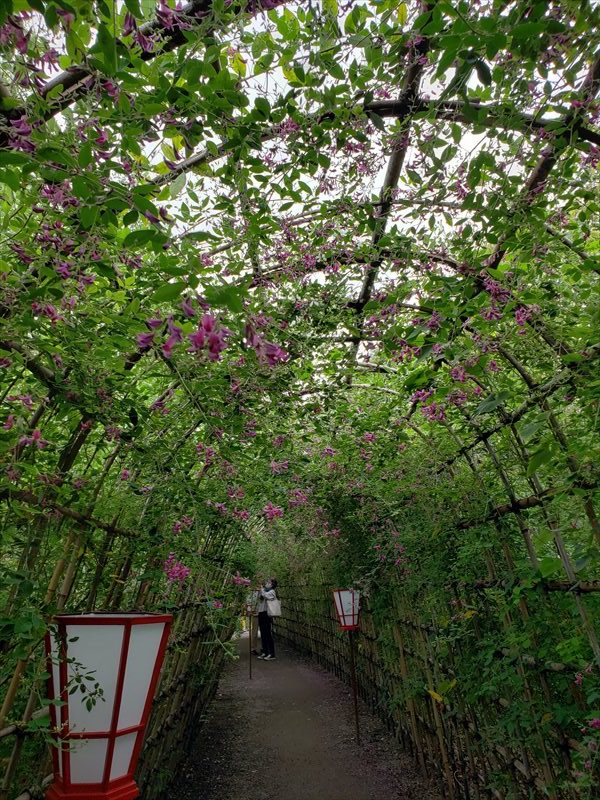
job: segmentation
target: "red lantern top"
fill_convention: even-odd
[[[359,626],[360,600],[360,591],[353,589],[334,589],[333,593],[339,625],[342,630],[356,630]]]

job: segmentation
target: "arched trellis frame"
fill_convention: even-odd
[[[544,10],[524,3],[491,3],[472,9],[458,3],[359,3],[356,10],[331,0],[304,7],[274,0],[229,5],[197,0],[178,10],[164,2],[149,22],[135,19],[138,3],[98,3],[97,41],[84,56],[79,23],[87,24],[85,3],[58,10],[53,2],[33,4],[34,22],[2,12],[4,45],[31,59],[51,56],[35,49],[50,26],[69,66],[47,81],[22,57],[3,91],[0,165],[16,209],[4,208],[8,233],[1,239],[17,275],[2,302],[3,403],[17,420],[18,435],[7,433],[8,480],[0,488],[0,499],[18,521],[6,545],[17,575],[46,574],[47,587],[36,600],[41,617],[70,603],[155,606],[164,601],[154,583],[160,560],[156,530],[189,504],[212,502],[214,468],[205,448],[220,452],[219,479],[226,484],[236,468],[251,475],[249,448],[235,449],[236,424],[224,434],[217,420],[270,413],[269,403],[294,411],[293,397],[315,392],[353,398],[379,394],[406,411],[396,427],[430,441],[439,457],[437,474],[452,476],[461,459],[491,503],[479,516],[456,519],[456,532],[492,525],[499,551],[487,555],[486,578],[456,589],[456,602],[529,578],[549,549],[536,547],[531,520],[550,531],[562,573],[542,583],[547,592],[569,595],[594,660],[600,660],[593,616],[595,581],[580,578],[556,510],[562,501],[580,509],[596,542],[600,532],[593,496],[599,484],[581,445],[594,433],[593,417],[579,423],[560,406],[559,392],[579,393],[592,383],[599,346],[583,323],[572,335],[552,303],[533,312],[538,286],[534,248],[560,249],[557,286],[575,262],[588,296],[598,270],[596,238],[577,238],[577,212],[591,197],[580,189],[589,171],[578,172],[573,155],[594,160],[600,137],[595,121],[600,72],[593,3],[576,9],[557,3]],[[572,768],[563,726],[556,726],[560,755],[549,754],[541,726],[517,754],[500,746],[487,755],[477,737],[477,708],[463,708],[454,718],[435,702],[426,707],[407,697],[410,731],[401,725],[422,763],[439,763],[450,795],[463,791],[466,773],[475,797],[504,763],[514,788],[555,792],[558,773]],[[460,185],[460,164],[449,156],[429,194],[418,189],[411,160],[435,136],[452,126],[499,140],[517,164],[507,198],[448,191],[444,171]],[[290,352],[277,368],[236,372],[235,359],[196,362],[177,341],[174,353],[159,345],[187,317],[173,301],[183,298],[212,310],[245,360],[265,356],[253,327],[272,307],[285,332],[269,331]],[[207,700],[208,688],[185,720],[180,716],[189,669],[209,650],[216,667],[204,684],[210,688],[220,660],[201,640],[206,629],[193,623],[192,587],[181,603],[183,635],[148,744],[171,759],[186,724]],[[469,379],[490,405],[446,405],[448,419],[433,419],[453,387],[447,374],[460,363],[461,344],[482,336],[478,315],[498,298],[523,320],[517,332],[505,319],[488,337],[507,370],[500,387],[481,370]],[[2,642],[11,665],[0,715],[0,740],[15,736],[0,791],[7,798],[39,700],[34,634],[24,650]],[[293,184],[328,169],[332,139],[347,128],[378,164],[389,154],[379,193],[358,198],[356,176],[340,183],[342,196],[307,185],[298,193]],[[441,667],[430,635],[437,625],[398,603],[397,642],[403,681],[414,667],[432,685],[461,658],[462,643]],[[50,302],[69,298],[50,270],[74,270],[70,251],[42,226],[61,217],[83,244],[81,276],[95,275],[100,291],[90,294],[81,320]],[[202,558],[226,563],[244,528],[217,524],[202,536]],[[554,689],[542,668],[534,676],[527,652],[517,654],[526,697],[552,699]],[[266,53],[265,72],[288,82],[287,89],[250,88],[251,110],[241,101],[250,68]],[[446,220],[447,248],[421,224],[433,214],[455,213],[470,231],[461,242]],[[188,193],[225,194],[207,214],[178,215],[186,175]],[[394,324],[369,320],[386,305],[379,297],[395,267]],[[523,597],[501,617],[504,630],[528,623],[532,601]],[[550,72],[547,94],[524,100],[523,80]],[[547,437],[524,438],[522,423],[539,410]],[[314,55],[314,42],[324,29],[340,64]],[[489,65],[499,52],[515,84],[509,92]],[[165,149],[162,163],[149,151],[157,133],[151,116],[160,116]],[[6,593],[6,617],[20,612],[23,595],[17,584]],[[316,308],[301,330],[287,297]],[[163,322],[151,343],[136,338],[156,311]],[[572,231],[567,235],[547,208],[563,202]],[[56,208],[56,186],[75,187],[74,204]],[[310,250],[333,218],[344,234]],[[272,213],[276,186],[296,216]],[[269,184],[260,180],[261,147],[273,161]],[[351,66],[353,47],[372,71],[366,80]],[[270,33],[255,53],[243,29]],[[437,345],[442,349],[423,371],[420,350]],[[431,410],[413,390],[433,391],[439,408]],[[436,342],[434,317],[446,314],[445,337]],[[155,786],[162,760],[142,766]],[[510,279],[522,260],[531,261],[526,279]],[[321,95],[309,77],[312,68],[323,70]],[[522,75],[511,64],[510,46],[524,59]],[[119,473],[135,486],[130,496],[119,490]],[[34,190],[18,206],[21,180]],[[293,253],[283,258],[278,225]],[[278,146],[287,156],[277,164],[268,145]],[[580,310],[572,289],[565,314]],[[368,346],[381,342],[376,358],[368,361]],[[106,322],[101,297],[116,313]],[[189,455],[201,443],[200,468]],[[14,402],[23,402],[27,415],[14,415]],[[418,335],[407,342],[412,314]],[[147,149],[136,147],[134,137],[147,137]],[[210,243],[213,249],[195,252],[196,242]],[[374,672],[371,681],[381,690],[382,673]],[[330,369],[322,365],[342,345]],[[321,284],[333,299],[318,298]],[[223,266],[234,274],[216,278]],[[74,345],[60,331],[64,322]]]

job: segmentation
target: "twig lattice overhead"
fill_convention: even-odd
[[[179,746],[207,708],[227,651],[247,574],[268,568],[302,589],[288,594],[279,633],[347,676],[347,654],[335,634],[325,586],[355,585],[367,602],[357,661],[362,692],[452,798],[592,797],[598,777],[599,684],[598,601],[598,278],[600,22],[597,4],[370,0],[190,1],[0,2],[0,454],[1,559],[0,592],[0,799],[34,796],[48,774],[48,717],[40,646],[50,617],[62,610],[134,608],[175,612],[175,629],[138,775],[145,797],[159,797],[176,770]]]

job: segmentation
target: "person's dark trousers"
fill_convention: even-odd
[[[275,656],[274,643],[272,628],[272,619],[265,610],[258,613],[258,620],[261,637],[262,651],[265,655]]]

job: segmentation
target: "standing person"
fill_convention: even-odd
[[[264,660],[275,660],[275,655],[274,642],[272,628],[272,617],[268,612],[268,602],[277,600],[276,587],[277,589],[277,581],[269,578],[259,592],[258,621],[260,631],[262,648],[261,653],[258,657]]]

